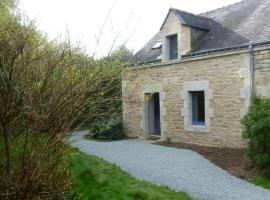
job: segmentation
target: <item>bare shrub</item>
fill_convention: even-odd
[[[119,105],[121,94],[121,89],[117,88],[115,93],[115,84],[120,84],[122,66],[117,59],[106,59],[98,61],[88,57],[78,48],[71,48],[69,42],[48,41],[36,28],[32,22],[24,23],[19,16],[11,15],[9,9],[0,5],[0,181],[0,199],[65,199],[67,193],[71,186],[71,177],[68,168],[69,151],[64,142],[70,134],[71,128],[77,120],[84,121],[81,113],[88,113],[83,116],[88,119],[97,115],[107,115],[111,110],[102,109],[105,113],[101,113],[100,108],[104,105],[110,105],[114,102],[118,102],[116,109],[121,109]]]

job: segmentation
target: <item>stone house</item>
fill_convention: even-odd
[[[134,56],[131,61],[132,65],[123,74],[122,88],[123,98],[123,111],[124,125],[127,129],[128,135],[143,138],[159,138],[176,142],[192,143],[201,145],[238,148],[244,146],[241,137],[241,119],[248,110],[250,103],[250,97],[253,92],[266,97],[270,97],[270,0],[245,0],[235,4],[198,15],[171,8],[168,13],[158,33],[140,50]]]

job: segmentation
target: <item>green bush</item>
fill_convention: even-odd
[[[88,137],[94,139],[102,140],[106,141],[119,140],[125,138],[125,135],[123,125],[122,117],[119,115],[114,115],[113,117],[108,120],[104,120],[96,121],[91,125]]]
[[[263,170],[266,174],[270,175],[270,99],[264,99],[259,97],[253,96],[251,105],[249,111],[246,116],[242,119],[242,124],[244,125],[244,129],[242,135],[245,140],[246,140],[248,145],[247,154],[256,166]]]

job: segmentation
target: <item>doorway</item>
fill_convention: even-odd
[[[147,109],[148,115],[148,134],[151,136],[160,136],[161,134],[160,116],[160,97],[159,93],[154,93],[149,96],[150,100],[149,98]]]

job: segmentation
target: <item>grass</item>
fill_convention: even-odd
[[[129,174],[121,170],[120,168],[101,159],[96,157],[87,155],[77,150],[72,148],[71,150],[72,156],[70,162],[70,167],[72,174],[73,178],[73,182],[72,189],[70,193],[71,199],[88,200],[158,200],[192,200],[189,196],[183,193],[171,191],[168,187],[158,186],[153,184],[142,181],[137,180],[129,175]],[[3,150],[4,145],[2,140],[0,137],[0,149]],[[17,151],[13,151],[15,156]]]
[[[258,186],[260,186],[266,189],[270,190],[270,179],[269,179],[265,177],[261,177],[257,178],[250,182]]]
[[[186,194],[178,192],[174,192],[167,187],[159,186],[146,182],[135,179],[115,165],[109,163],[99,158],[92,156],[87,155],[78,151],[79,150],[74,150],[70,165],[73,175],[74,180],[73,187],[71,192],[71,196],[79,197],[79,199],[88,200],[109,200],[163,200],[192,200]]]

